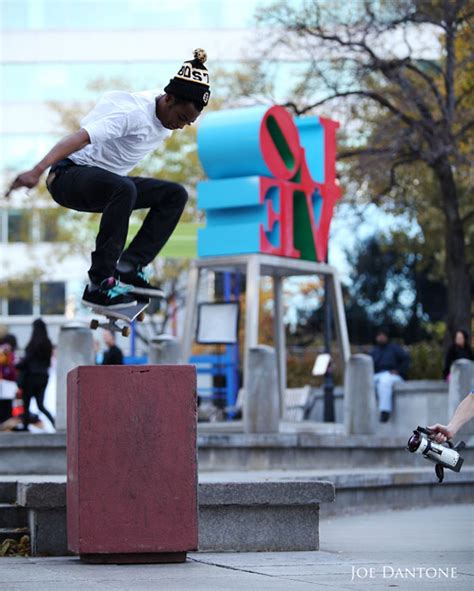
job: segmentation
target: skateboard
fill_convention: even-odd
[[[131,324],[135,321],[143,321],[145,317],[145,311],[150,303],[150,299],[141,299],[135,306],[126,306],[112,310],[110,309],[91,306],[93,313],[105,316],[108,322],[101,322],[95,318],[90,321],[90,327],[93,331],[100,327],[116,332],[120,332],[124,337],[128,337],[131,332]],[[118,321],[122,321],[119,325]]]

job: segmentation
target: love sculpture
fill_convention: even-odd
[[[245,274],[245,296],[242,304],[245,308],[245,324],[243,349],[244,431],[249,433],[258,428],[247,418],[266,413],[249,411],[252,400],[252,383],[259,383],[257,373],[251,370],[250,358],[259,344],[260,277],[271,277],[273,286],[274,352],[277,366],[278,388],[264,393],[264,399],[282,412],[286,388],[286,343],[283,281],[292,276],[326,276],[342,368],[349,358],[350,349],[341,288],[336,269],[326,263],[329,232],[334,207],[341,194],[335,171],[337,122],[317,116],[294,118],[281,106],[259,106],[207,113],[200,124],[198,132],[198,154],[208,179],[197,184],[197,207],[206,213],[206,226],[198,232],[198,258],[192,262],[189,270],[186,309],[182,341],[183,360],[190,360],[197,322],[200,279],[210,271]],[[275,429],[275,424],[268,422],[264,428],[268,433]],[[230,407],[236,400],[227,400]]]
[[[198,149],[201,162],[209,180],[198,183],[198,208],[206,212],[207,225],[198,234],[198,253],[199,257],[259,253],[322,262],[326,259],[329,230],[334,207],[341,194],[335,171],[337,121],[314,116],[295,119],[281,106],[260,107],[221,111],[208,114],[198,130]]]

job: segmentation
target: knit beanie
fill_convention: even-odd
[[[204,49],[196,49],[194,52],[194,59],[184,63],[174,78],[170,80],[169,84],[164,88],[165,92],[172,94],[179,98],[195,102],[204,107],[208,104],[210,96],[209,77],[208,71],[204,64],[207,59],[207,55]]]

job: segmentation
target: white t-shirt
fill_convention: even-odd
[[[68,157],[78,165],[96,166],[120,175],[125,175],[145,156],[157,148],[172,132],[164,127],[156,115],[155,97],[160,93],[152,90],[136,93],[131,93],[123,91],[114,91],[104,94],[91,112],[84,117],[81,122],[81,127],[88,132],[91,143]]]

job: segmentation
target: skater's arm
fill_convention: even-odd
[[[5,196],[8,197],[11,191],[21,187],[32,188],[37,185],[41,176],[46,169],[53,164],[67,157],[73,153],[81,149],[90,143],[90,137],[86,130],[82,128],[74,133],[69,135],[57,142],[41,161],[33,168],[18,175],[12,183]]]
[[[435,436],[434,438],[437,442],[441,443],[445,442],[447,438],[452,438],[465,423],[474,417],[474,390],[463,399],[456,409],[454,414],[447,426],[438,424],[428,427],[432,432],[433,430]]]

